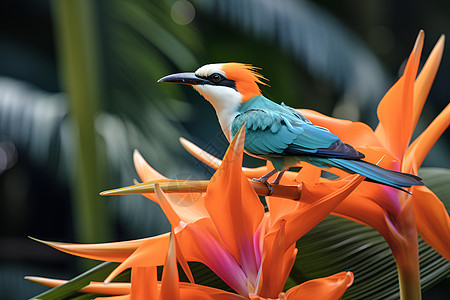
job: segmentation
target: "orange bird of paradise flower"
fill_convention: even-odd
[[[423,132],[411,143],[411,138],[439,66],[443,52],[445,37],[440,38],[418,76],[417,75],[424,39],[424,32],[421,31],[401,77],[384,96],[377,109],[379,123],[375,131],[363,123],[332,118],[310,110],[300,109],[298,110],[314,124],[328,128],[344,142],[353,145],[355,149],[365,154],[367,161],[388,169],[417,175],[423,160],[438,139],[450,124],[450,104],[445,108]],[[418,258],[417,233],[440,254],[450,261],[450,218],[443,204],[434,193],[424,186],[414,186],[409,189],[409,194],[388,187],[364,181],[360,186],[334,209],[333,213],[369,226],[377,230],[387,241],[397,262],[402,299],[420,299],[420,280]],[[300,173],[287,172],[281,183],[286,184],[311,183],[329,185],[331,181],[320,177],[321,169],[307,164],[303,164]],[[181,140],[184,147],[192,154],[215,169],[221,161],[210,155],[186,140]],[[244,169],[244,173],[250,178],[258,177],[266,173],[272,167],[261,167],[253,169]],[[346,176],[344,172],[335,168],[325,170],[340,176]],[[302,202],[306,195],[302,190]]]
[[[64,252],[93,259],[122,262],[104,281],[113,289],[116,285],[110,281],[127,268],[131,268],[133,272],[156,266],[167,265],[166,253],[176,252],[176,258],[192,283],[180,283],[179,289],[198,289],[186,261],[194,261],[203,263],[213,271],[226,283],[238,293],[231,296],[222,291],[220,298],[214,290],[203,289],[206,294],[211,293],[206,299],[312,299],[339,299],[353,282],[353,274],[349,272],[342,272],[329,277],[312,280],[292,288],[285,293],[282,292],[286,280],[293,265],[297,251],[295,244],[298,239],[321,221],[347,197],[365,178],[359,175],[351,175],[333,184],[326,195],[322,195],[323,185],[310,184],[303,187],[308,203],[296,202],[286,202],[283,198],[269,197],[268,202],[268,211],[266,212],[249,180],[242,171],[242,161],[245,130],[242,127],[231,143],[222,163],[210,181],[206,193],[172,194],[165,194],[160,187],[161,183],[169,180],[150,167],[139,154],[135,153],[135,165],[139,175],[144,182],[155,182],[155,193],[143,194],[160,205],[172,226],[173,232],[145,239],[123,242],[100,244],[74,244],[47,242],[45,243]],[[176,272],[172,272],[164,278],[173,282],[178,280]],[[131,291],[134,284],[132,274]],[[192,299],[187,296],[180,299]]]

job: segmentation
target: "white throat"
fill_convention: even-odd
[[[228,140],[231,141],[232,138],[231,133],[231,126],[233,121],[238,114],[238,110],[242,103],[242,95],[232,88],[223,86],[201,85],[194,85],[193,87],[207,100],[212,104],[216,112],[220,124],[223,132]]]

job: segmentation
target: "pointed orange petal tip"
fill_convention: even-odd
[[[57,247],[59,245],[63,245],[64,243],[57,242],[53,242],[41,240],[30,236],[27,237],[37,242],[47,245],[51,247]]]
[[[241,153],[244,151],[244,147],[246,130],[246,123],[244,123],[239,129],[234,139],[236,140],[236,142],[234,150],[237,151],[239,152],[237,153]]]
[[[59,280],[46,278],[42,277],[32,276],[25,276],[24,279],[31,282],[39,284],[43,286],[50,287],[54,287],[68,282],[65,280]]]
[[[222,160],[210,154],[193,143],[186,139],[180,136],[179,140],[181,144],[190,154],[210,167],[216,170],[218,169],[222,162]],[[242,169],[246,176],[252,178],[258,178],[267,173],[267,167],[263,167],[255,168],[249,168],[243,167]]]
[[[424,30],[420,30],[418,35],[412,52],[414,53],[414,58],[415,58],[419,55],[420,57],[423,46],[425,34]]]
[[[247,123],[244,123],[239,129],[237,133],[236,132],[236,136],[239,136],[239,138],[241,134],[245,134],[246,130]]]
[[[445,38],[446,40],[445,34],[442,34],[439,39],[435,46],[436,49],[443,49],[443,48],[445,44]]]
[[[354,280],[354,274],[352,272],[348,271],[349,272],[346,272],[347,285],[345,286],[349,287],[353,284]]]
[[[412,128],[416,128],[422,110],[427,98],[440,64],[444,50],[445,36],[441,35],[440,39],[438,41],[431,52],[422,69],[416,79],[414,85],[413,108],[413,115]]]
[[[179,140],[182,146],[192,155],[196,158],[204,163],[214,169],[218,169],[220,165],[222,162],[221,160],[208,153],[196,145],[186,139],[180,136]]]
[[[180,218],[174,210],[172,206],[170,205],[169,201],[161,189],[159,183],[155,183],[154,189],[155,189],[156,196],[159,202],[160,206],[164,212],[164,213],[173,227],[177,227],[180,223],[181,219]]]
[[[353,282],[354,277],[351,272],[341,272],[327,277],[315,279],[305,282],[302,284],[292,288],[286,292],[287,299],[341,299],[343,295],[347,289]]]
[[[161,299],[180,299],[179,283],[178,274],[177,263],[176,244],[173,231],[172,231],[170,236],[169,247],[164,265],[161,282]]]
[[[146,164],[146,162],[142,155],[140,153],[137,149],[134,149],[133,154],[133,161],[135,166],[139,166],[145,164]]]

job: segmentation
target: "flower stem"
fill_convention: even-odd
[[[400,268],[397,264],[398,270],[399,283],[400,293],[400,300],[421,300],[420,272],[418,272],[418,260],[411,259],[407,265],[403,264]]]
[[[193,193],[198,192],[202,193],[206,192],[209,181],[188,181],[166,180],[158,180],[141,183],[131,186],[105,191],[99,194],[103,196],[114,195],[141,194],[146,193],[155,193],[155,183],[159,183],[162,190],[166,193]],[[299,200],[301,195],[302,185],[281,185],[276,184],[272,185],[274,197],[280,197],[293,200]],[[250,183],[255,190],[256,193],[261,196],[268,196],[269,191],[266,185],[257,181],[250,181]]]
[[[404,203],[399,215],[397,216],[395,224],[395,229],[392,228],[391,233],[392,233],[390,241],[387,240],[395,258],[397,266],[400,292],[400,300],[421,300],[420,270],[419,266],[418,243],[418,237],[412,201],[411,197],[408,197]]]

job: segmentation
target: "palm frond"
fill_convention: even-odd
[[[332,83],[337,91],[342,94],[342,99],[360,107],[368,105],[373,109],[373,103],[377,103],[385,91],[387,80],[386,72],[376,58],[356,36],[334,17],[310,1],[298,0],[282,0],[278,1],[262,0],[227,0],[205,1],[198,0],[197,4],[213,17],[219,16],[225,21],[243,30],[257,38],[277,44],[288,53],[292,54],[297,61],[303,64],[312,75]]]
[[[74,148],[74,135],[68,114],[68,109],[65,95],[61,93],[54,94],[42,91],[31,85],[20,81],[8,78],[0,78],[0,132],[9,137],[19,150],[19,155],[27,155],[37,166],[54,172],[56,178],[63,184],[67,184],[73,170],[72,160]],[[173,153],[166,150],[167,145],[178,144],[178,140],[173,141],[166,139],[165,145],[156,134],[149,137],[133,122],[113,114],[104,112],[98,115],[95,121],[95,127],[97,134],[103,141],[104,147],[100,149],[101,155],[107,157],[109,174],[108,185],[115,185],[120,186],[129,185],[136,176],[132,163],[132,155],[134,148],[142,149],[151,154],[148,158],[153,158],[162,169],[163,165],[167,170],[174,172],[180,167],[174,164]],[[116,207],[115,212],[126,229],[135,233],[157,234],[168,230],[168,225],[159,207],[142,197],[129,197],[124,201],[117,201],[111,200],[111,206]],[[172,162],[170,167],[164,164],[168,162]],[[176,136],[176,132],[171,133]]]
[[[62,142],[61,130],[64,126],[68,110],[64,94],[49,93],[39,90],[31,85],[14,79],[2,77],[0,80],[0,132],[5,135],[9,136],[18,147],[27,151],[32,160],[56,167],[59,159],[60,146]]]

